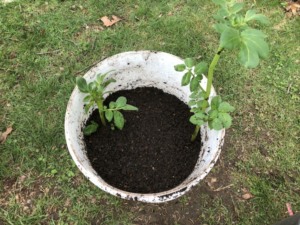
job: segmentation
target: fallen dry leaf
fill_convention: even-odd
[[[285,9],[287,12],[291,12],[292,14],[292,15],[296,16],[297,14],[300,15],[296,12],[299,11],[300,11],[300,5],[299,1],[295,2],[293,1],[289,1],[286,7],[285,8]]]
[[[253,196],[251,193],[246,193],[242,195],[242,197],[244,200],[248,200],[254,197]]]
[[[12,127],[8,127],[4,133],[1,133],[0,131],[0,143],[3,144],[6,140],[8,136],[12,131],[13,130]]]
[[[286,203],[287,210],[289,214],[289,216],[293,216],[294,214],[292,210],[291,204],[290,203]]]
[[[121,20],[120,18],[114,15],[113,14],[112,19],[111,21],[107,16],[105,16],[99,19],[103,22],[104,26],[108,27],[111,26]]]

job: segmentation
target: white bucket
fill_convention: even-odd
[[[79,91],[76,86],[71,96],[67,108],[65,119],[65,135],[68,148],[73,160],[84,175],[99,188],[111,194],[122,198],[151,203],[157,203],[169,201],[177,198],[184,194],[188,191],[207,175],[218,159],[223,143],[225,133],[224,129],[220,131],[211,130],[205,125],[201,127],[201,134],[202,146],[198,160],[193,172],[189,176],[186,180],[176,187],[164,192],[144,194],[127,192],[114,187],[105,182],[95,171],[92,167],[87,157],[85,145],[83,138],[82,127],[85,123],[93,110],[86,114],[84,111],[84,106],[83,99],[85,95]],[[142,51],[135,52],[127,52],[115,55],[102,61],[85,74],[84,77],[88,82],[94,79],[100,73],[104,73],[112,71],[106,78],[113,78],[117,81],[109,85],[106,90],[115,92],[119,90],[132,89],[139,87],[155,87],[175,96],[186,104],[189,100],[190,91],[187,86],[181,87],[181,79],[184,74],[174,71],[174,65],[183,63],[182,59],[173,55],[164,52]],[[207,79],[204,77],[201,83],[202,87],[206,88]],[[212,89],[211,97],[217,94]]]

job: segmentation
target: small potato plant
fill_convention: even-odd
[[[215,96],[209,102],[209,97],[211,92],[214,70],[219,60],[221,54],[227,50],[238,51],[238,61],[247,68],[253,68],[258,66],[260,59],[268,57],[269,47],[265,40],[266,36],[264,33],[257,29],[251,27],[254,21],[264,24],[268,24],[267,18],[261,14],[257,14],[255,10],[251,9],[242,14],[244,4],[235,0],[212,0],[221,8],[214,17],[219,22],[213,26],[220,36],[219,46],[215,55],[209,66],[204,61],[196,64],[192,58],[188,58],[184,60],[184,64],[176,65],[175,70],[179,72],[185,72],[182,78],[181,86],[189,85],[191,93],[190,98],[189,105],[193,114],[190,118],[190,122],[195,125],[195,130],[192,136],[191,141],[195,140],[202,125],[208,123],[210,129],[220,130],[224,128],[229,128],[232,123],[232,119],[229,113],[236,109],[228,103],[223,101],[220,96]],[[207,73],[207,81],[206,90],[200,85],[203,75]]]
[[[127,103],[127,99],[122,96],[118,98],[115,102],[111,101],[108,106],[104,105],[104,94],[109,93],[105,91],[107,86],[111,83],[116,81],[113,79],[104,80],[108,73],[103,74],[99,74],[94,81],[88,83],[84,78],[80,77],[76,77],[76,84],[80,91],[87,94],[84,99],[85,104],[85,111],[87,112],[92,106],[96,104],[98,108],[99,112],[100,119],[103,126],[106,126],[108,121],[111,125],[112,129],[117,128],[121,130],[123,129],[125,122],[124,115],[119,111],[123,110],[136,111],[139,109],[138,108]],[[86,126],[83,131],[85,135],[89,135],[96,131],[99,125],[96,122],[92,121],[90,125]]]

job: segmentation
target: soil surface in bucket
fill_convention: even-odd
[[[127,103],[138,107],[140,111],[121,111],[126,120],[123,130],[111,130],[110,126],[103,127],[100,122],[98,110],[95,110],[87,122],[88,125],[92,120],[97,122],[100,126],[96,132],[89,136],[85,136],[88,157],[95,171],[109,184],[124,191],[140,193],[153,193],[165,191],[175,187],[187,178],[192,172],[197,161],[200,150],[200,134],[194,143],[190,141],[191,136],[194,130],[194,126],[188,121],[191,114],[188,106],[174,96],[155,88],[139,88],[132,90],[125,90],[116,92],[112,94],[105,100],[105,105],[121,96],[127,97]]]

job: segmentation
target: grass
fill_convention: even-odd
[[[169,224],[192,224],[191,220],[199,224],[271,224],[287,216],[285,204],[290,201],[295,212],[300,210],[299,129],[300,125],[299,110],[300,92],[299,59],[300,54],[299,31],[299,18],[286,18],[278,0],[266,1],[256,1],[258,9],[270,18],[271,25],[264,28],[271,46],[271,55],[257,69],[247,70],[241,67],[235,60],[234,54],[224,54],[217,69],[215,87],[224,98],[237,108],[234,117],[234,125],[227,132],[225,149],[222,153],[221,161],[212,172],[210,176],[217,176],[222,169],[227,170],[228,182],[235,184],[227,191],[211,194],[202,191],[207,186],[205,180],[187,195],[174,203],[168,203],[160,205],[148,205],[124,201],[106,194],[95,187],[83,177],[72,161],[65,144],[63,123],[66,105],[71,92],[75,84],[75,77],[83,74],[94,63],[104,58],[124,51],[149,49],[168,52],[183,58],[190,56],[199,58],[209,61],[215,52],[218,37],[211,27],[214,21],[211,16],[216,10],[211,1],[184,0],[166,1],[142,1],[124,0],[116,2],[106,1],[38,1],[23,0],[4,5],[0,3],[0,84],[0,131],[13,124],[14,130],[5,143],[0,145],[0,224],[147,224],[165,221]],[[121,22],[110,28],[103,28],[99,18],[106,15],[116,15],[122,18]],[[246,201],[241,198],[243,187],[255,197]],[[245,1],[250,7],[255,1]],[[156,216],[156,221],[149,218],[152,214]],[[163,219],[164,212],[169,212]]]

